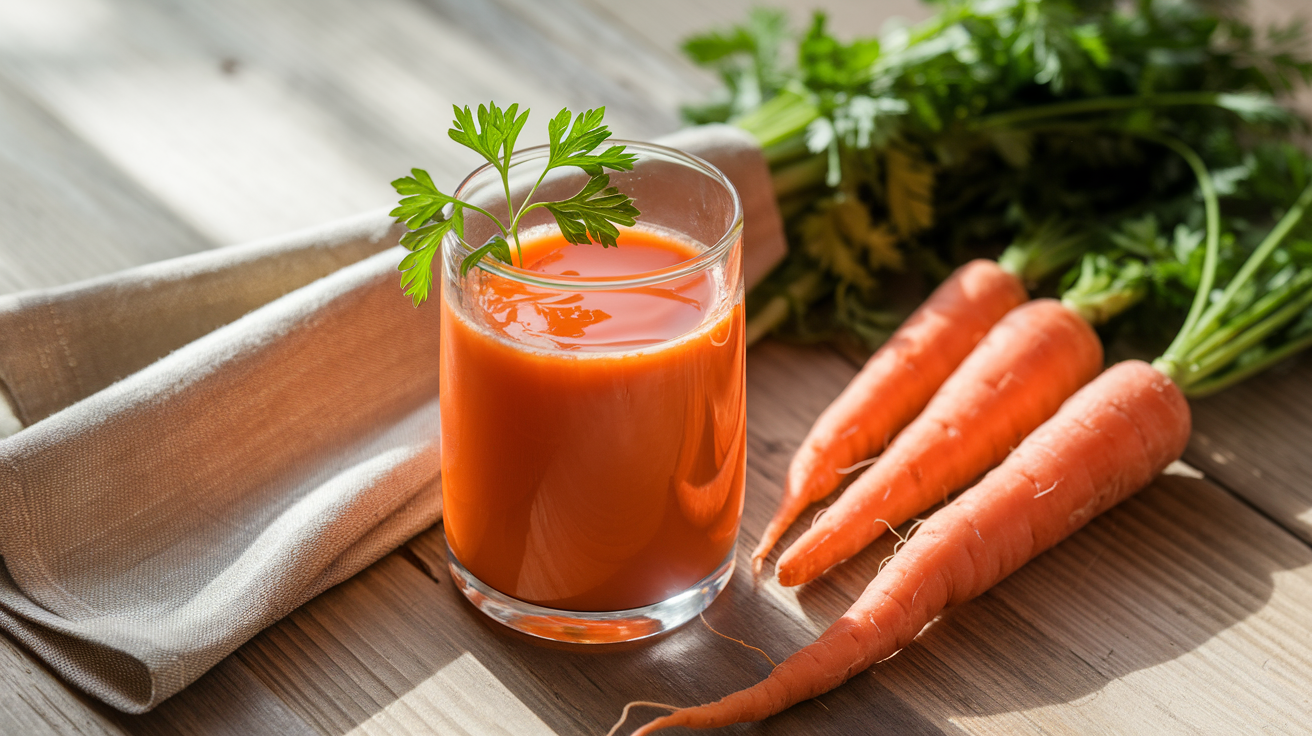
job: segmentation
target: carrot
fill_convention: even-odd
[[[840,470],[877,454],[899,430],[919,414],[939,387],[997,321],[1028,297],[1019,278],[989,260],[976,260],[959,267],[867,362],[850,384],[819,417],[791,461],[781,503],[752,554],[754,571],[759,574],[767,554],[806,506],[824,498],[838,486],[844,477]]]
[[[1053,299],[1039,299],[1016,308],[998,322],[938,391],[919,417],[904,429],[876,462],[781,556],[777,564],[779,581],[785,585],[802,585],[858,552],[883,533],[939,502],[1001,461],[1023,438],[1055,413],[1062,402],[1101,371],[1103,356],[1100,339],[1085,320]]]
[[[647,724],[633,733],[640,736],[671,726],[708,728],[765,718],[801,701],[829,691],[866,668],[905,647],[943,608],[971,600],[1145,485],[1183,452],[1190,432],[1190,412],[1182,393],[1173,381],[1142,361],[1128,361],[1115,365],[1077,393],[978,484],[932,516],[870,584],[852,607],[814,642],[785,660],[762,682],[710,704],[681,709]]]

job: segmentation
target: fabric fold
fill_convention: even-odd
[[[440,518],[438,378],[439,311],[433,303],[416,310],[399,290],[400,228],[382,210],[280,238],[192,255],[65,287],[0,297],[0,438],[0,472],[0,625],[73,685],[123,711],[143,713],[186,686],[263,628],[370,564]],[[740,190],[746,208],[745,271],[758,279],[784,255],[783,239],[765,162],[755,142],[744,132],[718,125],[665,141],[719,165]]]
[[[440,514],[437,392],[438,310],[416,310],[396,294],[396,248],[366,259],[301,288],[171,353],[164,358],[0,443],[0,551],[7,573],[0,581],[0,607],[11,631],[79,686],[122,710],[140,713],[186,685],[259,630],[436,521]],[[57,659],[46,658],[54,636],[60,637]]]

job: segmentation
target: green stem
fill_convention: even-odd
[[[1088,249],[1089,239],[1084,232],[1069,233],[1052,231],[1052,226],[1045,224],[1023,238],[1015,241],[1004,250],[997,260],[999,267],[1031,286],[1036,284],[1081,256]]]
[[[508,235],[509,231],[503,226],[500,220],[489,212],[482,208],[465,202],[461,201],[462,206],[475,211],[481,214],[494,223],[503,236]]]
[[[804,132],[809,124],[820,115],[819,110],[806,97],[791,91],[784,91],[751,112],[735,121],[734,124],[755,136],[763,148],[770,148]]]
[[[1212,331],[1232,306],[1238,293],[1253,277],[1259,268],[1303,216],[1308,206],[1312,204],[1312,184],[1309,184],[1295,203],[1244,263],[1240,270],[1230,282],[1219,300],[1210,306],[1199,320],[1193,335],[1181,347],[1187,347],[1198,338],[1205,336]],[[1190,326],[1186,322],[1186,329]]]
[[[980,130],[1013,126],[1019,123],[1069,115],[1150,107],[1193,106],[1217,106],[1221,93],[1207,92],[1180,92],[1148,95],[1105,97],[1062,102],[1020,109],[987,116],[976,121],[972,128]]]
[[[523,215],[532,210],[536,205],[529,204],[533,196],[544,180],[546,175],[552,168],[549,162],[521,204],[518,214],[511,210],[511,222],[510,231],[514,240],[520,267],[523,267],[523,260],[522,249],[518,236],[518,224]],[[510,193],[508,183],[508,168],[507,173],[503,178],[506,183],[506,192],[508,207],[510,209]]]
[[[1242,333],[1238,337],[1220,349],[1214,351],[1202,360],[1188,366],[1182,382],[1176,381],[1184,386],[1194,384],[1225,367],[1250,348],[1254,347],[1271,334],[1298,316],[1312,304],[1312,289],[1306,291],[1295,300]]]
[[[802,157],[810,153],[805,140],[805,136],[798,134],[767,147],[763,147],[763,153],[768,166],[772,169]]]
[[[1205,381],[1183,388],[1184,392],[1191,397],[1200,397],[1210,395],[1242,381],[1312,346],[1312,333],[1300,339],[1283,346],[1251,364]]]
[[[1165,373],[1174,379],[1179,376],[1179,366],[1193,338],[1194,327],[1201,317],[1209,299],[1214,284],[1219,254],[1219,204],[1213,181],[1203,161],[1189,146],[1174,138],[1143,133],[1137,133],[1143,138],[1156,141],[1170,148],[1184,158],[1195,174],[1203,197],[1206,215],[1206,245],[1203,273],[1184,325],[1165,352],[1153,365],[1172,366]]]
[[[1190,351],[1185,360],[1192,362],[1197,362],[1207,357],[1209,353],[1226,343],[1238,334],[1268,315],[1294,295],[1312,283],[1312,269],[1304,269],[1278,289],[1265,296],[1219,329],[1212,331],[1208,337]]]

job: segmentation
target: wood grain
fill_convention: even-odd
[[[674,47],[688,33],[742,18],[747,1],[455,0],[149,2],[145,0],[43,0],[0,7],[0,292],[52,285],[210,246],[309,225],[389,201],[388,180],[415,163],[452,183],[473,165],[444,136],[450,103],[498,97],[549,110],[605,103],[618,135],[649,138],[677,126],[674,108],[713,89],[712,78],[681,59]],[[1206,481],[1164,478],[980,598],[944,615],[902,654],[828,695],[736,733],[1169,733],[1298,732],[1311,720],[1312,552],[1280,526],[1310,541],[1312,397],[1306,360],[1195,406],[1197,429],[1187,459],[1244,500]],[[481,616],[456,593],[447,576],[441,530],[435,528],[253,639],[194,685],[146,716],[119,715],[71,691],[9,640],[0,636],[0,733],[173,734],[212,733],[604,733],[627,701],[640,698],[685,704],[716,697],[764,677],[770,666],[759,654],[714,635],[698,621],[653,642],[595,649],[546,644],[512,634]],[[810,586],[792,590],[746,576],[746,554],[773,510],[788,459],[813,419],[855,372],[854,364],[828,349],[765,344],[749,356],[749,470],[738,575],[706,616],[709,625],[782,658],[807,642],[845,610],[892,549],[889,536]],[[874,32],[889,14],[919,17],[924,9],[907,0],[882,4],[829,0],[834,26],[843,37]],[[788,0],[793,23],[800,26],[812,3]],[[595,43],[573,42],[580,27],[595,35]]]
[[[124,733],[145,736],[172,736],[176,734],[200,734],[232,736],[266,733],[290,736],[313,736],[316,732],[268,688],[263,685],[239,659],[230,656],[200,678],[197,682],[163,703],[152,712],[142,715],[121,714],[99,703],[91,703],[94,709],[116,724]]]
[[[946,614],[904,652],[827,696],[795,708],[746,733],[845,733],[852,708],[870,723],[896,717],[910,731],[993,733],[1035,732],[1213,732],[1256,724],[1286,731],[1312,717],[1312,649],[1299,621],[1312,614],[1312,550],[1216,486],[1196,478],[1166,477],[1034,562],[986,595]],[[706,614],[713,626],[762,648],[777,659],[794,651],[842,614],[874,574],[896,539],[885,538],[815,583],[795,590],[748,578],[747,553],[772,511],[787,458],[817,412],[854,372],[848,361],[829,351],[766,343],[749,354],[749,483],[737,574],[729,591]],[[635,656],[602,654],[564,664],[555,647],[537,644],[485,622],[493,641],[508,642],[499,657],[518,661],[505,677],[522,670],[533,671],[569,702],[638,699],[683,703],[712,699],[765,675],[758,655],[745,649],[735,653],[750,666],[724,658],[724,643],[694,625],[675,632]],[[434,529],[408,545],[435,578],[446,583],[441,533]],[[604,719],[582,713],[576,727],[601,726]],[[682,687],[657,680],[677,671]],[[531,688],[520,697],[533,703]]]
[[[207,248],[213,244],[117,169],[104,155],[78,137],[14,85],[0,75],[0,294],[57,285]]]
[[[1191,402],[1194,413],[1194,430],[1185,459],[1255,506],[1276,522],[1312,545],[1312,361],[1305,355],[1212,397]]]
[[[72,691],[13,641],[6,633],[0,636],[0,734],[43,736],[47,734],[74,734],[90,736],[115,735],[123,733],[110,718],[90,706],[87,699]]]

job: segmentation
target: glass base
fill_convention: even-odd
[[[646,638],[676,628],[704,611],[728,584],[735,566],[733,549],[716,570],[690,588],[667,599],[647,606],[626,610],[599,612],[564,611],[539,606],[511,597],[492,588],[476,578],[460,564],[447,546],[450,573],[459,590],[482,612],[507,627],[542,639],[585,644],[618,643]]]

